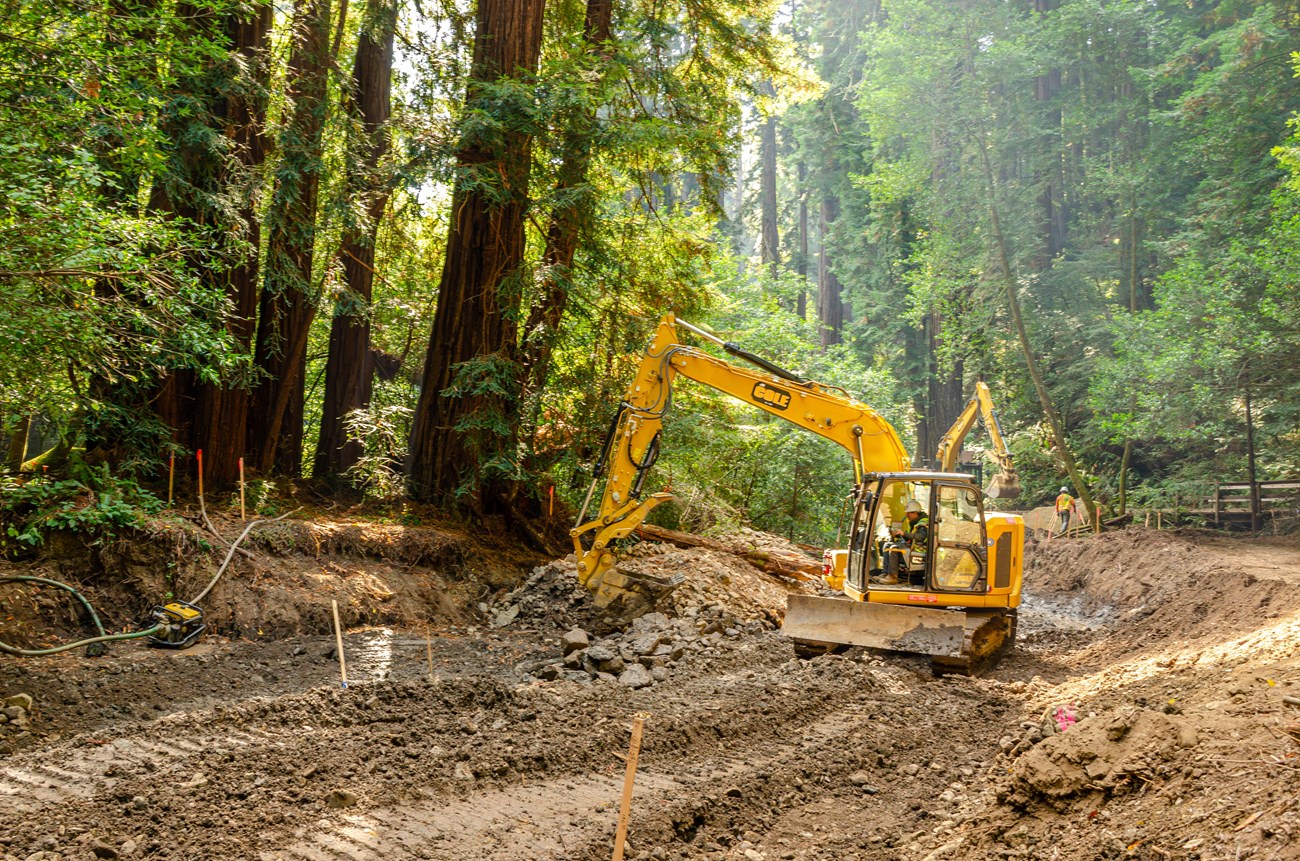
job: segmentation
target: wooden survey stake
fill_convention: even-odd
[[[613,861],[623,861],[633,788],[645,720],[648,715],[643,713],[634,715],[622,796],[613,854]]]
[[[333,619],[336,637],[336,646],[340,669],[341,685],[343,689],[347,690],[347,681],[345,660],[338,609],[337,605],[337,601],[332,599],[332,605]]]

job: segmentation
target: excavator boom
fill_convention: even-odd
[[[973,427],[977,418],[981,418],[992,443],[992,455],[998,467],[998,471],[984,492],[991,498],[1014,498],[1020,496],[1021,486],[987,384],[977,380],[975,393],[940,441],[937,448],[936,459],[937,469],[950,472],[955,470],[965,437]]]
[[[658,455],[663,418],[671,405],[673,383],[678,376],[693,379],[839,444],[850,456],[859,483],[865,470],[894,470],[907,467],[909,457],[895,430],[875,411],[836,388],[809,381],[668,314],[661,321],[611,425],[587,498],[572,531],[580,581],[595,594],[598,606],[625,605],[629,610],[652,599],[653,592],[670,590],[674,583],[635,582],[613,568],[616,560],[609,545],[631,533],[657,505],[673,497],[658,492],[640,500],[642,486]],[[739,367],[679,341],[678,326],[720,345],[726,352],[756,366],[757,370]],[[583,522],[600,479],[606,482],[593,519]]]

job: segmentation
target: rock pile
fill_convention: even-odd
[[[31,740],[33,736],[31,729],[31,717],[34,707],[33,698],[24,692],[6,697],[0,710],[0,744],[6,748]]]
[[[498,600],[491,608],[481,604],[480,608],[494,627],[504,627],[517,622],[540,628],[565,629],[577,627],[589,629],[601,629],[603,616],[595,604],[591,594],[578,580],[576,566],[571,558],[563,558],[536,568],[524,583]]]
[[[602,637],[594,637],[585,629],[573,628],[560,638],[561,658],[525,662],[519,669],[545,681],[564,680],[588,683],[594,680],[617,683],[632,689],[642,688],[669,679],[670,671],[692,656],[716,657],[724,639],[762,630],[765,624],[758,621],[741,622],[717,605],[688,608],[681,618],[671,618],[657,611],[635,619],[627,630]]]

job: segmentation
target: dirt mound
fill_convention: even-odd
[[[1148,782],[1168,774],[1175,765],[1171,759],[1176,750],[1196,747],[1198,740],[1197,730],[1185,720],[1144,709],[1132,709],[1109,718],[1085,719],[1046,739],[1017,760],[1012,770],[1013,792],[1005,800],[1024,806],[1031,799],[1055,800],[1075,796],[1086,791],[1112,792],[1120,787],[1134,784],[1134,775]]]
[[[787,597],[791,592],[811,591],[811,587],[766,574],[745,560],[728,553],[702,548],[678,548],[671,545],[644,542],[635,546],[620,563],[620,568],[630,573],[660,576],[682,575],[686,580],[670,597],[670,607],[678,616],[690,608],[715,605],[739,620],[779,623],[784,614]],[[781,541],[774,536],[767,536],[774,544]],[[761,535],[750,530],[750,536]]]
[[[203,604],[210,633],[234,637],[270,637],[330,631],[330,599],[337,599],[343,624],[423,627],[432,623],[471,623],[477,603],[492,593],[515,586],[538,557],[451,529],[353,521],[319,519],[268,523],[255,528],[233,558],[229,567]],[[224,540],[178,516],[113,540],[91,544],[76,534],[52,534],[34,564],[4,566],[4,573],[32,574],[67,582],[85,593],[109,630],[133,630],[154,605],[197,595],[211,580],[226,555],[228,543],[242,532],[243,521],[217,518],[216,525]],[[8,611],[0,625],[0,639],[21,647],[38,648],[88,635],[88,627],[62,593],[26,584],[0,584],[0,608]]]

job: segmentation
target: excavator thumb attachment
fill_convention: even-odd
[[[857,601],[845,598],[828,598],[791,594],[788,600],[782,632],[807,652],[838,645],[856,645],[895,651],[960,657],[965,634],[965,615],[963,611]]]
[[[1017,475],[1013,472],[998,472],[984,491],[986,496],[997,499],[1006,499],[1018,497],[1021,492],[1021,486]]]

